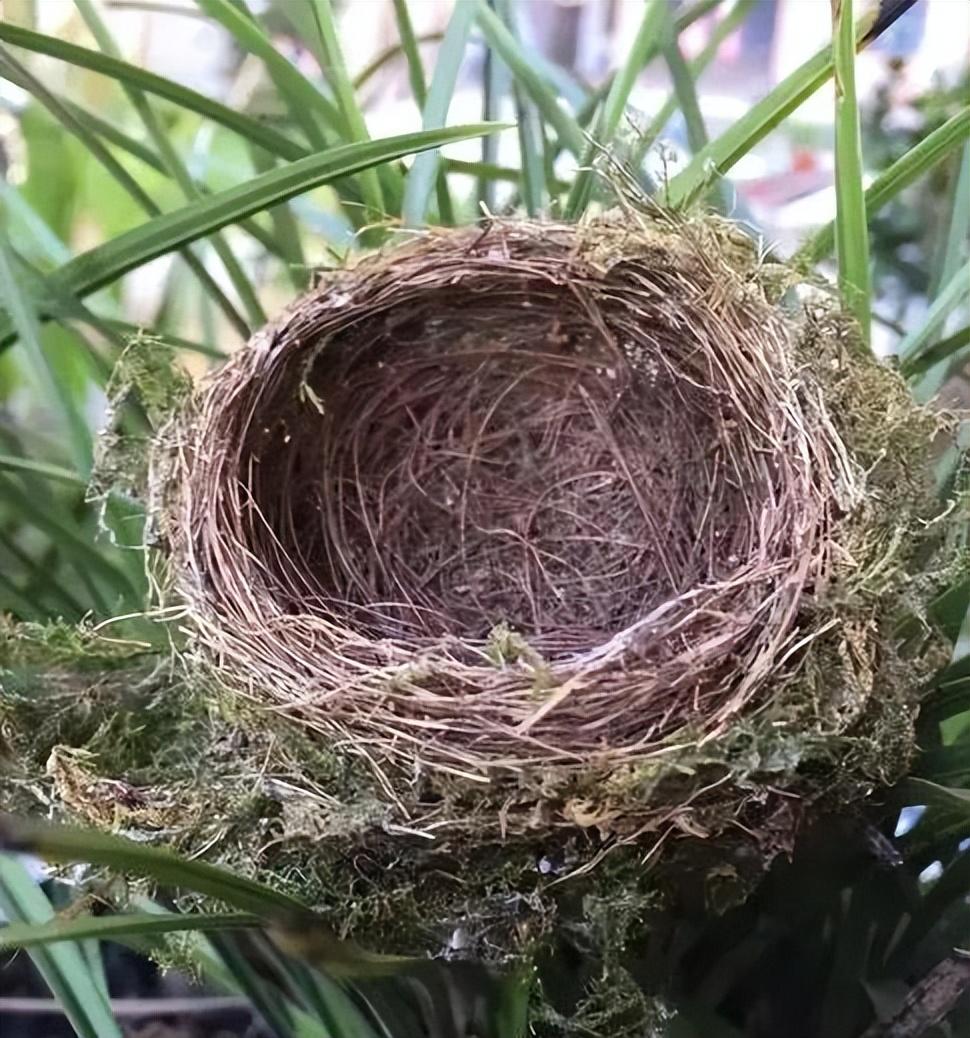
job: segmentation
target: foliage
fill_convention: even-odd
[[[904,328],[903,370],[923,399],[970,356],[967,328],[943,324],[964,309],[969,160],[967,90],[926,100],[924,126],[882,143],[873,129],[880,113],[862,116],[862,154],[870,170],[891,163],[863,194],[856,110],[851,98],[852,34],[865,47],[909,5],[885,0],[876,15],[853,27],[848,3],[836,4],[835,46],[823,49],[722,134],[708,141],[692,87],[714,50],[687,64],[678,51],[677,35],[719,1],[697,0],[673,16],[659,0],[645,4],[642,25],[616,74],[590,89],[539,59],[520,38],[511,2],[460,0],[429,71],[403,0],[394,4],[402,46],[380,60],[405,61],[425,131],[370,141],[361,81],[349,78],[329,0],[291,0],[272,9],[273,30],[241,0],[199,0],[200,13],[222,26],[261,69],[262,83],[244,106],[228,106],[121,59],[94,3],[83,0],[70,30],[81,42],[46,36],[27,25],[0,22],[0,74],[22,92],[3,147],[12,165],[0,199],[0,610],[24,621],[69,620],[45,631],[45,666],[86,659],[94,670],[131,663],[103,658],[69,624],[141,612],[151,580],[140,548],[147,534],[130,464],[116,468],[94,448],[109,392],[111,439],[136,449],[162,415],[122,371],[109,388],[110,373],[129,343],[180,358],[196,372],[228,352],[318,266],[389,237],[400,221],[458,223],[476,218],[479,197],[504,208],[577,217],[603,197],[603,175],[645,183],[639,164],[666,120],[682,107],[696,154],[658,196],[672,205],[689,206],[834,74],[840,78],[837,150],[839,209],[836,225],[817,234],[798,255],[804,266],[824,259],[838,241],[840,279],[851,309],[865,323],[873,298],[859,236],[873,230],[876,288],[890,270],[929,295],[928,321]],[[922,750],[913,781],[851,819],[816,827],[792,863],[779,862],[753,899],[720,915],[734,862],[664,878],[672,893],[666,915],[626,920],[626,949],[602,956],[580,931],[539,966],[548,998],[542,1033],[593,1036],[668,1027],[652,1000],[659,992],[681,1010],[665,1032],[674,1035],[877,1035],[915,1011],[905,996],[970,942],[967,912],[970,762],[970,678],[965,660],[954,662],[929,684],[921,717]],[[111,935],[160,954],[165,929],[184,928],[179,954],[212,982],[250,997],[274,1032],[283,1036],[513,1035],[521,1024],[523,979],[469,964],[383,963],[389,976],[348,978],[335,965],[329,940],[322,973],[305,965],[306,941],[279,940],[282,891],[271,892],[169,858],[90,838],[12,828],[6,837],[19,846],[44,843],[45,853],[151,871],[168,885],[205,889],[253,916],[179,915],[145,904],[141,914],[49,923],[51,908],[12,858],[0,858],[0,898],[8,915],[34,927],[8,929],[7,942],[25,941],[79,1034],[112,1035],[103,978],[89,942]],[[449,103],[473,49],[482,47],[510,76],[491,78],[488,112],[514,111],[522,156],[516,168],[439,154],[442,143],[493,132],[496,126],[447,127]],[[635,168],[620,169],[599,149],[617,136],[633,84],[645,63],[665,59],[677,89],[633,151]],[[964,578],[938,598],[936,618],[955,642],[966,620],[970,587]],[[931,220],[910,221],[917,179],[940,176]],[[174,630],[134,619],[105,628],[144,638],[144,653]],[[284,30],[319,61],[312,75],[295,66],[273,40]],[[947,1007],[936,1035],[963,1033],[969,1026],[966,998]],[[151,304],[132,322],[125,293],[135,277],[153,286]],[[14,694],[33,696],[39,722],[58,723],[54,700],[28,683]],[[891,842],[899,806],[927,804],[916,826]],[[949,493],[963,476],[957,452],[942,459],[938,483]],[[19,648],[4,660],[4,708],[13,676],[32,673]],[[930,263],[907,261],[901,247],[915,240]],[[604,976],[623,994],[610,1016]],[[752,6],[740,0],[726,17],[738,25]],[[140,728],[132,726],[123,743],[137,756]],[[275,929],[227,930],[259,920]],[[934,864],[936,880],[917,878]]]

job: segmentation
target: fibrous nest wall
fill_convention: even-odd
[[[169,501],[162,519],[199,642],[225,682],[371,762],[392,797],[425,772],[492,786],[639,774],[765,719],[784,718],[839,736],[861,715],[877,674],[893,669],[896,648],[885,611],[906,564],[899,534],[923,507],[921,466],[931,424],[910,408],[900,383],[809,314],[785,315],[769,297],[756,255],[720,222],[683,223],[624,215],[575,226],[513,222],[422,234],[347,271],[326,277],[222,369],[164,438]],[[895,435],[900,440],[891,472],[880,450]]]

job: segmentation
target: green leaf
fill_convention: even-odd
[[[400,43],[399,47],[406,59],[409,82],[413,100],[422,110],[426,101],[427,91],[425,75],[417,39],[406,0],[393,0],[394,11]],[[357,87],[367,78],[370,68],[358,78]]]
[[[967,358],[960,356],[970,345],[970,326],[965,326],[944,339],[919,351],[908,360],[900,364],[900,373],[907,378],[913,378],[922,375],[931,368],[947,360],[958,365]]]
[[[871,294],[869,263],[868,230],[864,197],[860,124],[855,82],[855,40],[853,10],[853,0],[835,0],[833,7],[833,52],[836,106],[835,124],[836,250],[838,262],[839,284],[844,302],[857,319],[865,341],[869,343]]]
[[[369,82],[381,69],[401,55],[405,57],[408,68],[409,82],[413,99],[422,107],[424,100],[424,74],[420,59],[419,43],[439,43],[443,35],[439,32],[426,33],[419,36],[415,34],[407,7],[407,0],[393,0],[395,15],[400,42],[390,45],[375,56],[355,77],[353,83],[355,90],[359,90]],[[420,70],[420,87],[414,70]],[[406,15],[406,24],[402,19]]]
[[[92,155],[140,206],[148,215],[158,215],[161,211],[154,200],[142,186],[91,133],[83,122],[78,121],[71,111],[22,65],[0,47],[0,72],[17,82],[32,93],[68,131],[78,137]],[[202,285],[217,303],[235,328],[244,337],[248,336],[249,328],[231,302],[200,261],[189,250],[183,253],[186,261]]]
[[[942,290],[931,305],[922,323],[906,335],[898,344],[898,356],[902,365],[912,364],[943,325],[950,313],[970,295],[970,263],[966,263],[954,273],[949,282]]]
[[[0,454],[0,470],[28,472],[35,475],[58,482],[62,482],[82,489],[87,486],[87,481],[75,471],[53,464],[29,458],[23,458],[4,454]]]
[[[39,617],[50,616],[80,620],[87,610],[59,581],[49,565],[45,565],[24,552],[15,539],[0,528],[0,542],[9,555],[20,563],[29,581],[24,588],[19,587],[7,574],[0,571],[0,577],[8,591],[18,602],[13,611],[22,618],[38,615],[38,607],[43,607]]]
[[[731,127],[695,156],[683,171],[673,178],[667,188],[666,199],[669,205],[679,208],[686,207],[705,194],[716,178],[725,174],[761,140],[825,83],[834,74],[834,55],[832,47],[825,47],[787,77]],[[896,4],[891,7],[869,10],[854,28],[859,47],[866,46],[892,25],[909,4]]]
[[[12,924],[0,929],[0,950],[35,947],[82,939],[117,940],[130,937],[153,937],[163,934],[194,931],[212,932],[256,927],[262,924],[260,916],[244,913],[216,914],[179,914],[133,913],[118,915],[86,915],[67,918],[53,918],[46,922]]]
[[[948,230],[935,267],[931,290],[934,297],[949,280],[966,254],[970,227],[970,141],[964,147],[959,169],[953,183],[949,211]],[[953,118],[962,118],[962,138],[970,137],[970,105]],[[949,126],[952,119],[944,126]]]
[[[50,275],[58,287],[82,297],[115,280],[125,273],[158,257],[199,239],[222,227],[326,183],[403,155],[505,128],[497,124],[477,124],[403,135],[375,141],[332,148],[325,153],[312,155],[254,178],[243,184],[201,199],[173,212],[167,213],[76,257]],[[0,346],[11,341],[14,329],[9,319],[0,321]]]
[[[516,171],[516,181],[521,182],[522,198],[528,216],[533,217],[543,210],[546,203],[543,191],[548,190],[549,196],[554,198],[559,192],[550,164],[549,176],[547,180],[544,150],[544,135],[540,112],[519,83],[513,79],[512,86],[512,95],[515,107],[519,144],[521,172]],[[501,0],[494,6],[501,20],[515,40],[519,41],[515,7],[511,0]]]
[[[715,26],[705,47],[687,66],[691,78],[695,82],[717,55],[723,42],[737,30],[754,7],[756,0],[738,0],[731,9]],[[678,97],[675,91],[664,103],[642,133],[631,158],[633,168],[639,170],[648,151],[678,108]],[[678,17],[674,21],[675,35],[683,30]]]
[[[58,98],[60,102],[90,133],[103,138],[105,142],[114,145],[165,176],[172,175],[160,156],[148,146],[119,129],[116,125],[103,119],[72,101]],[[277,228],[276,233],[264,230],[253,220],[240,221],[240,226],[270,253],[277,255],[286,262],[295,262],[302,267],[302,256],[287,232],[286,237]],[[272,167],[274,158],[261,149],[253,147],[254,163],[258,172],[264,172]],[[196,192],[203,194],[211,194],[211,189],[202,181],[194,181]],[[275,219],[280,209],[271,210],[270,216]]]
[[[59,1003],[79,1038],[122,1038],[122,1032],[114,1020],[109,1006],[79,948],[72,944],[33,950],[30,957]],[[50,903],[20,862],[8,855],[0,854],[0,907],[9,919],[28,924],[47,924],[55,916]]]
[[[536,105],[543,117],[557,133],[561,144],[578,158],[584,154],[586,140],[580,125],[560,104],[557,96],[536,71],[522,47],[498,16],[485,3],[479,3],[477,14],[478,24],[488,43],[507,65],[515,78]]]
[[[290,160],[299,158],[307,153],[305,147],[245,114],[238,112],[180,84],[118,59],[0,20],[0,40],[96,72],[164,98],[183,108],[197,113],[236,132],[272,154]]]
[[[357,101],[353,85],[347,71],[330,0],[303,0],[308,6],[316,27],[320,44],[318,57],[336,97],[343,123],[346,128],[345,139],[352,142],[362,142],[370,139],[363,115]],[[370,210],[369,216],[370,220],[381,219],[385,216],[385,204],[378,177],[374,169],[362,172],[360,180],[363,197]]]
[[[12,479],[0,474],[0,497],[29,524],[46,533],[70,561],[82,579],[88,584],[98,609],[104,615],[110,614],[119,603],[134,610],[142,606],[142,595],[124,572],[109,561],[91,542],[90,538],[68,525],[69,517],[64,515],[54,515],[43,500],[37,500],[27,493]],[[111,600],[106,599],[95,583],[96,579],[102,581],[115,592]]]
[[[322,149],[328,144],[319,122],[339,131],[341,125],[340,114],[334,106],[277,48],[256,20],[242,11],[229,0],[195,0],[202,10],[229,31],[246,53],[252,53],[262,61],[284,100],[295,123],[301,127],[307,139],[314,149]]]
[[[123,84],[125,92],[161,157],[165,169],[180,187],[185,198],[190,201],[199,198],[201,194],[189,172],[170,140],[167,128],[163,127],[143,92],[133,85]],[[211,242],[246,312],[248,320],[254,328],[265,324],[266,318],[254,289],[234,254],[220,235],[212,235]],[[75,5],[102,51],[112,57],[121,58],[114,40],[100,17],[92,0],[75,0]]]
[[[970,105],[953,116],[945,123],[933,131],[876,177],[865,192],[866,215],[868,220],[883,206],[919,177],[931,169],[970,136]],[[792,262],[808,268],[829,255],[835,244],[835,221],[817,230],[793,257]]]
[[[457,0],[442,42],[422,114],[422,125],[426,132],[445,125],[471,26],[475,16],[477,0]],[[438,157],[435,151],[416,156],[406,179],[402,211],[402,217],[406,226],[419,227],[423,225],[438,168]]]
[[[565,219],[577,219],[586,208],[592,191],[594,172],[592,166],[597,150],[610,148],[636,80],[643,68],[661,49],[666,15],[666,0],[649,0],[645,7],[640,26],[624,62],[613,79],[592,135],[593,139],[585,148],[581,164],[565,207]]]
[[[60,371],[49,355],[42,340],[40,326],[30,304],[18,285],[14,270],[14,259],[4,226],[0,225],[0,301],[6,309],[15,328],[22,347],[27,355],[30,366],[50,399],[59,403],[64,419],[68,447],[78,470],[85,474],[90,473],[93,451],[91,433],[78,401],[70,386],[66,385]]]
[[[914,802],[927,805],[934,804],[946,807],[957,811],[965,815],[970,821],[970,789],[949,787],[918,777],[912,777],[906,780],[907,787],[913,791]]]
[[[831,77],[833,70],[831,49],[826,47],[779,84],[774,90],[724,133],[693,157],[688,165],[669,182],[666,194],[667,203],[673,207],[686,207],[705,194],[715,180],[726,173],[762,139]]]
[[[306,906],[292,897],[218,867],[200,861],[181,858],[171,851],[100,832],[51,825],[0,814],[0,848],[33,853],[49,861],[80,862],[101,865],[120,871],[148,877],[161,884],[188,889],[220,900],[244,912],[256,913],[263,917],[302,917],[310,915]]]

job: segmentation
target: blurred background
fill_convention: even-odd
[[[920,0],[857,59],[866,165],[872,176],[958,110],[967,97],[970,6],[961,0]],[[6,183],[17,186],[47,227],[48,264],[57,258],[59,246],[83,249],[142,220],[142,213],[90,156],[17,86],[3,80],[0,95],[2,158]],[[230,34],[189,0],[105,0],[101,14],[126,59],[267,120],[283,116],[261,59],[243,52]],[[831,83],[819,90],[733,169],[728,207],[736,216],[751,221],[782,254],[789,254],[810,231],[835,216]],[[724,40],[696,84],[709,137],[718,135],[783,78],[827,43],[831,29],[829,0],[755,0],[739,28]],[[970,182],[957,183],[954,162],[942,166],[881,213],[872,231],[878,298],[875,347],[885,354],[896,330],[923,310],[939,251],[947,247],[950,192],[970,193]],[[621,62],[642,15],[641,0],[523,0],[516,7],[522,43],[566,103],[580,110],[588,93]],[[341,44],[373,137],[421,129],[421,115],[412,94],[391,0],[351,0],[338,5]],[[172,310],[168,323],[191,337],[216,335],[203,293],[195,289],[175,300],[166,295],[170,279],[177,279],[178,260],[166,258],[128,277],[118,304],[127,320],[157,326],[164,301]],[[48,58],[30,56],[30,68],[51,88],[137,135],[137,119],[118,85],[97,74]],[[192,160],[193,172],[215,187],[230,185],[250,162],[237,137],[183,115],[171,130]],[[71,0],[3,0],[4,18],[85,46],[96,45]],[[308,264],[324,263],[350,243],[353,231],[339,209],[321,191],[296,202],[311,234],[305,244]],[[634,144],[671,97],[673,86],[665,62],[652,62],[636,84],[621,140]],[[451,123],[472,122],[482,116],[482,79],[490,74],[484,44],[472,36],[449,113]],[[258,0],[250,5],[271,28],[277,48],[311,78],[318,73],[316,60],[290,22],[289,0]],[[233,248],[254,274],[270,312],[290,298],[290,286],[251,238],[229,230]],[[658,178],[674,174],[689,153],[685,119],[675,111],[647,155],[647,168]],[[453,8],[452,0],[416,0],[409,11],[429,69]],[[483,157],[513,168],[519,163],[515,133],[454,146],[449,153],[467,160]],[[721,4],[689,26],[679,39],[685,59],[697,62],[731,8]],[[138,176],[164,209],[177,199],[177,188],[164,177],[139,168]],[[499,209],[513,195],[513,184],[503,185],[488,202]],[[509,91],[491,117],[515,119]],[[474,215],[477,200],[469,177],[465,216]],[[558,159],[566,176],[576,163],[566,154]],[[232,342],[233,330],[218,328],[221,343]]]

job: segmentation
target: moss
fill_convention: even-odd
[[[800,619],[811,640],[789,655],[759,699],[712,734],[686,725],[651,757],[628,765],[525,768],[492,786],[398,767],[391,781],[364,757],[341,751],[300,723],[257,705],[259,689],[243,695],[223,689],[217,667],[154,649],[150,641],[108,641],[89,629],[0,626],[0,798],[19,811],[52,813],[170,844],[307,899],[342,933],[383,950],[533,961],[546,981],[536,1033],[566,1036],[648,1035],[659,1029],[667,1011],[635,988],[624,949],[630,933],[649,929],[650,912],[670,887],[696,886],[698,900],[717,911],[743,899],[774,855],[787,851],[806,814],[859,799],[900,777],[914,750],[913,723],[924,679],[941,661],[942,643],[926,605],[958,572],[930,477],[929,452],[942,420],[914,406],[899,376],[863,353],[856,329],[828,303],[814,298],[793,329],[795,361],[804,371],[803,393],[820,392],[864,484],[862,500],[846,498],[842,547],[854,564],[833,558],[830,577],[807,590]],[[790,273],[765,270],[749,242],[723,222],[704,220],[685,230],[734,256],[740,289],[775,298],[790,287]],[[487,641],[492,666],[532,668],[537,696],[549,688],[546,665],[518,633],[498,624]],[[150,365],[118,383],[150,387],[144,410],[157,423],[182,403],[184,387]],[[395,691],[421,682],[425,664],[418,657],[387,678]],[[605,265],[612,254],[592,237],[583,245]],[[639,247],[670,249],[670,227]],[[128,488],[141,485],[144,473],[129,469]]]

